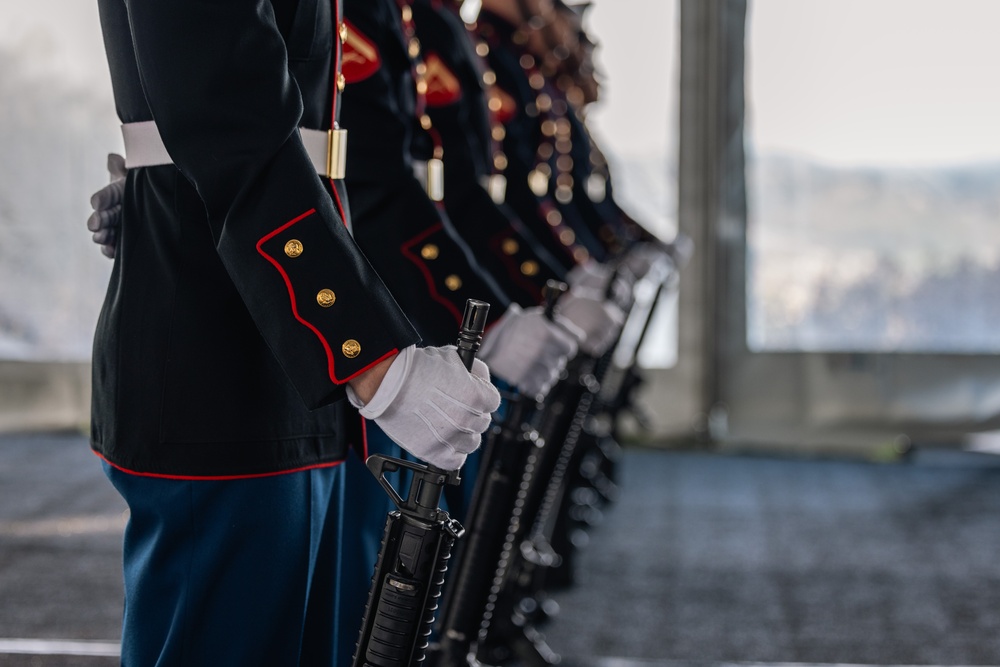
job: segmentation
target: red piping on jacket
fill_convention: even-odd
[[[261,238],[256,245],[258,252],[278,270],[284,280],[289,296],[293,313],[295,319],[308,328],[317,336],[322,344],[328,360],[328,375],[333,383],[340,385],[358,376],[388,358],[398,353],[398,349],[394,348],[374,361],[347,377],[342,379],[337,378],[335,370],[335,359],[329,344],[324,335],[313,325],[301,317],[298,310],[294,292],[290,279],[279,262],[265,252],[262,247],[263,244],[286,229],[315,213],[315,209],[311,209]]]
[[[446,307],[460,324],[462,320],[462,315],[454,304],[442,296],[438,292],[434,283],[433,277],[423,262],[415,255],[410,252],[409,248],[427,237],[443,228],[443,224],[439,222],[419,234],[403,244],[401,247],[401,252],[412,261],[423,274],[429,290],[431,297]]]
[[[95,455],[110,466],[124,473],[135,476],[182,481],[231,481],[249,479],[263,478],[306,471],[310,470],[335,467],[343,463],[344,459],[333,462],[315,464],[293,469],[272,472],[242,475],[216,476],[199,476],[177,475],[133,471],[113,463],[95,450]]]

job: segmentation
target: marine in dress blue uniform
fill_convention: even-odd
[[[356,240],[388,284],[425,342],[440,344],[454,342],[466,298],[476,298],[492,303],[487,327],[495,323],[510,302],[495,280],[478,264],[471,249],[457,233],[443,206],[431,198],[432,180],[441,177],[426,166],[431,159],[420,161],[414,151],[414,135],[429,131],[419,123],[424,114],[426,90],[417,88],[421,51],[414,34],[410,6],[390,0],[355,0],[345,2],[345,43],[342,123],[349,129],[346,184],[351,198],[353,227]],[[363,500],[356,511],[346,514],[344,529],[354,553],[344,560],[342,572],[341,627],[346,635],[357,637],[385,520],[392,503],[364,466],[363,457],[374,452],[400,458],[402,450],[370,421],[366,425],[366,450],[363,455],[348,457],[346,495]],[[398,488],[406,482],[396,473],[388,478]],[[339,662],[346,665],[352,654],[341,649]]]
[[[94,340],[92,446],[132,510],[125,537],[125,604],[122,663],[126,665],[333,665],[349,639],[338,634],[337,587],[343,462],[357,416],[340,400],[346,384],[420,338],[350,235],[342,185],[318,173],[298,129],[336,130],[341,25],[336,1],[300,0],[147,3],[100,0],[100,13],[118,115],[128,125],[153,122],[172,163],[130,169],[125,184],[115,263]]]

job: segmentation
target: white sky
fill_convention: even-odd
[[[593,107],[589,117],[594,129],[611,151],[621,155],[666,152],[675,141],[678,48],[677,33],[677,0],[596,0],[587,15],[587,29],[600,45],[595,57],[606,78],[601,101]]]
[[[749,138],[756,149],[789,151],[840,164],[928,164],[1000,159],[1000,87],[996,83],[1000,60],[1000,3],[996,0],[751,0],[748,21],[747,89]],[[615,153],[626,155],[668,149],[674,142],[677,74],[676,0],[596,0],[589,16],[589,28],[603,43],[597,56],[607,75],[604,102],[593,110],[592,120],[597,131]]]
[[[997,83],[1000,60],[1000,3],[995,0],[761,0],[752,2],[748,33],[748,119],[756,148],[791,151],[842,164],[925,164],[1000,159],[1000,88]]]
[[[28,75],[55,73],[80,84],[90,87],[105,87],[110,96],[110,84],[107,64],[104,53],[96,0],[30,0],[17,2],[4,0],[2,12],[3,19],[0,23],[0,48],[17,50]]]

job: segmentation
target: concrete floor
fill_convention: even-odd
[[[628,449],[621,471],[624,492],[578,556],[577,585],[556,595],[563,611],[545,630],[551,645],[565,656],[565,664],[596,667],[703,667],[738,664],[1000,665],[1000,457],[959,452],[920,452],[911,460],[895,464],[682,453]],[[120,544],[125,506],[105,478],[81,435],[62,435],[0,436],[0,666],[99,667],[118,664],[111,654],[119,637],[121,606]],[[29,653],[25,640],[46,640],[47,655]]]

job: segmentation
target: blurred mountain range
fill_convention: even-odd
[[[748,342],[752,350],[852,350],[967,353],[1000,352],[1000,162],[936,168],[836,168],[789,155],[759,155],[748,164]]]

